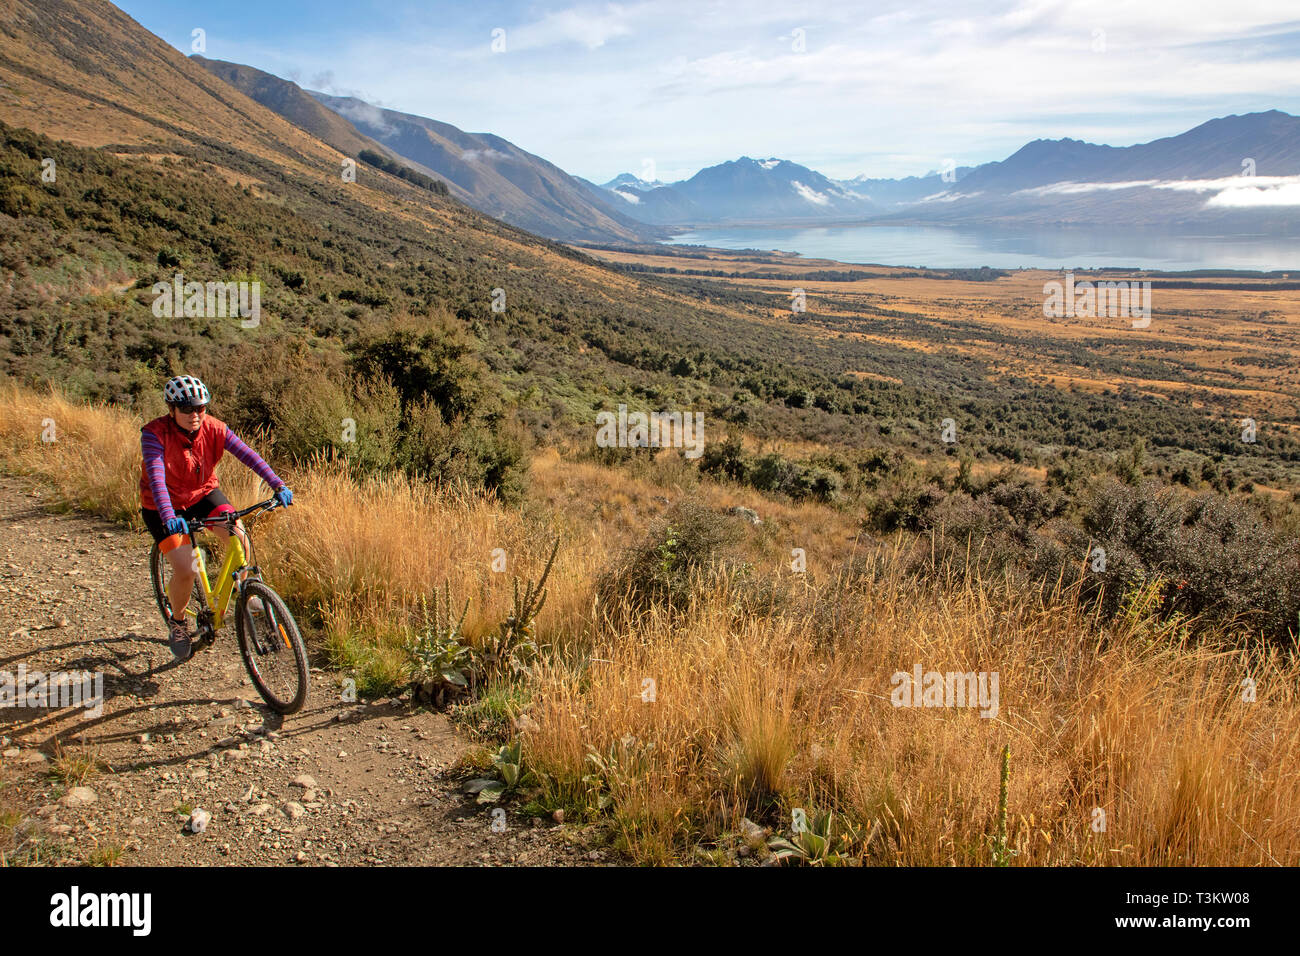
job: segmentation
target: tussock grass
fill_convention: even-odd
[[[925,545],[900,534],[880,543],[858,538],[852,517],[828,508],[762,503],[763,526],[744,526],[733,555],[748,571],[693,568],[687,608],[649,602],[613,617],[600,604],[598,581],[637,547],[654,547],[653,530],[681,497],[716,511],[755,500],[727,486],[668,484],[542,453],[534,462],[534,498],[520,509],[506,509],[482,495],[395,478],[360,480],[339,464],[319,461],[290,475],[299,505],[265,522],[256,537],[271,580],[316,619],[334,659],[396,682],[403,669],[399,648],[424,595],[447,580],[458,599],[473,598],[465,632],[480,638],[509,613],[511,575],[536,576],[556,533],[563,541],[537,637],[551,648],[524,686],[523,760],[541,782],[540,807],[564,807],[575,820],[606,820],[615,845],[643,863],[689,860],[694,847],[724,847],[744,817],[788,833],[793,810],[831,811],[866,835],[850,852],[860,862],[891,865],[991,865],[994,856],[1003,747],[1013,752],[1007,797],[1007,839],[1011,865],[1298,865],[1300,850],[1300,665],[1294,656],[1226,632],[1192,643],[1178,621],[1155,618],[1149,593],[1129,595],[1127,611],[1105,624],[1076,588],[1032,588],[972,573],[957,561],[922,579],[906,573],[908,553]],[[6,468],[45,476],[76,506],[120,518],[135,513],[137,423],[119,409],[86,407],[11,389],[0,395],[0,440]],[[977,708],[901,708],[891,704],[892,675],[920,664],[924,671],[998,672],[998,714],[981,718]],[[234,499],[251,502],[258,491],[237,465],[222,478]],[[795,576],[787,566],[794,545],[808,549],[809,573]],[[58,444],[40,444],[41,420],[58,422]],[[492,550],[507,552],[508,573],[492,572]],[[770,589],[774,600],[748,600],[753,588]],[[513,705],[491,722],[505,731]]]
[[[37,475],[54,482],[67,504],[117,520],[134,521],[136,527],[143,527],[139,520],[139,422],[123,410],[107,405],[92,406],[69,401],[56,391],[39,396],[8,385],[0,393],[0,438],[3,442],[5,469]]]
[[[51,775],[62,782],[65,788],[69,788],[83,785],[107,766],[101,758],[98,751],[91,753],[84,748],[67,749],[56,739],[54,747],[54,753],[50,768]]]

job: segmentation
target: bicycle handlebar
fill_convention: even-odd
[[[187,521],[192,533],[197,530],[223,524],[230,524],[243,518],[252,515],[256,512],[268,512],[278,507],[284,507],[278,500],[273,497],[238,511],[224,512],[218,515]]]

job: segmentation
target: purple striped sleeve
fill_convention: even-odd
[[[227,428],[224,445],[225,449],[246,466],[255,472],[274,492],[285,484],[259,455],[250,448],[231,430]]]
[[[175,515],[165,481],[164,452],[162,443],[153,433],[142,430],[141,444],[144,470],[154,501],[155,507],[164,523],[173,519]]]

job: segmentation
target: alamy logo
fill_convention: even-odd
[[[156,282],[151,289],[155,297],[152,306],[153,315],[160,318],[182,317],[189,318],[209,318],[240,317],[242,328],[254,328],[260,324],[261,282],[257,281],[207,282],[186,282],[182,273],[176,273],[172,282]]]
[[[68,707],[84,707],[92,717],[102,716],[104,697],[102,672],[83,671],[46,673],[38,671],[28,673],[24,663],[20,663],[17,672],[0,671],[0,708],[19,707],[58,709]]]
[[[596,443],[598,447],[671,447],[684,448],[686,459],[700,458],[704,447],[702,431],[704,412],[636,412],[628,413],[626,404],[619,404],[617,414],[607,411],[599,412],[596,417],[597,432]]]
[[[1151,283],[1125,280],[1092,282],[1087,279],[1076,283],[1073,273],[1067,273],[1064,282],[1050,281],[1043,285],[1045,300],[1042,313],[1047,317],[1121,318],[1125,317],[1134,318],[1133,328],[1147,328],[1151,320]]]
[[[73,885],[69,893],[56,893],[51,898],[50,926],[64,928],[89,927],[130,927],[136,937],[149,936],[151,931],[151,909],[152,901],[150,893],[81,893],[78,886]]]
[[[916,664],[913,673],[899,671],[892,674],[891,683],[894,688],[890,696],[893,707],[980,707],[980,717],[996,718],[999,708],[999,672],[956,672],[922,671],[921,664]]]

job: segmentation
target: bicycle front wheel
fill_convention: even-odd
[[[308,695],[308,663],[306,649],[295,621],[283,600],[270,587],[260,580],[248,580],[241,587],[236,610],[236,627],[238,642],[248,673],[259,693],[273,710],[282,714],[292,714],[302,707]]]

